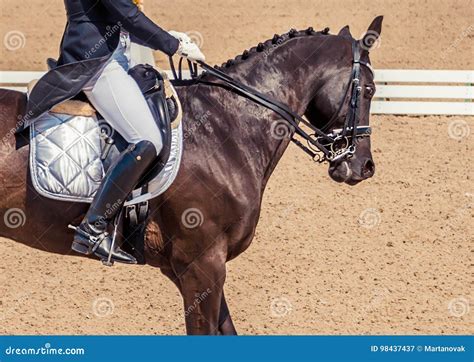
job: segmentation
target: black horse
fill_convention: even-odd
[[[263,193],[270,176],[288,145],[296,129],[278,114],[239,94],[208,73],[191,85],[178,88],[184,111],[185,145],[183,160],[177,179],[166,193],[151,203],[145,242],[146,261],[160,268],[178,287],[183,297],[187,332],[191,334],[232,334],[236,333],[223,292],[227,262],[240,254],[251,244],[259,218]],[[368,126],[370,105],[375,89],[369,58],[370,47],[381,32],[382,16],[372,22],[363,40],[354,40],[347,26],[333,36],[327,31],[293,31],[260,44],[225,64],[221,69],[227,75],[286,105],[299,115],[305,115],[311,126],[331,135],[335,129],[344,129],[356,95],[359,127]],[[3,140],[0,157],[1,198],[0,205],[4,216],[13,209],[20,209],[25,218],[18,229],[0,225],[0,235],[55,252],[68,253],[72,238],[68,224],[81,218],[87,205],[65,203],[43,198],[37,194],[31,186],[28,174],[28,147],[15,151],[14,129],[25,108],[25,94],[0,89],[0,128]],[[357,137],[350,155],[329,161],[329,175],[336,181],[353,185],[374,175],[369,137]],[[354,79],[354,59],[360,58],[358,79]],[[354,93],[355,80],[358,93]]]

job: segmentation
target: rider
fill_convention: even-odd
[[[130,145],[118,158],[106,174],[83,220],[76,230],[72,247],[74,251],[85,254],[94,254],[102,259],[106,259],[112,246],[112,237],[107,231],[110,223],[121,208],[128,195],[136,187],[144,173],[163,148],[160,133],[146,101],[134,79],[128,74],[130,41],[161,51],[170,56],[177,54],[193,61],[206,59],[197,45],[184,33],[163,30],[142,13],[137,0],[65,0],[68,20],[61,44],[60,55],[57,65],[40,80],[30,95],[28,107],[34,118],[51,108],[54,104],[40,105],[40,100],[53,97],[55,104],[68,99],[83,91],[89,100],[106,121],[123,136]],[[112,261],[128,263],[136,263],[136,259],[115,245],[112,251]],[[47,84],[56,83],[54,89]]]

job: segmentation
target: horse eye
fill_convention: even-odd
[[[375,92],[374,88],[372,87],[365,87],[365,96],[368,98],[372,98]]]

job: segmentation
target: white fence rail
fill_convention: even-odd
[[[372,103],[372,114],[439,115],[474,115],[474,71],[428,70],[377,70],[375,78],[377,89],[375,97]],[[0,71],[0,88],[7,88],[25,92],[27,84],[32,80],[40,78],[45,72]],[[171,71],[167,73],[171,78]]]
[[[377,86],[376,95],[371,107],[372,113],[379,114],[438,115],[474,115],[474,71],[428,70],[377,70],[375,78]]]
[[[14,90],[18,91],[25,92],[29,83],[33,80],[39,79],[46,73],[43,71],[0,71],[0,88]],[[165,71],[170,79],[173,79],[172,72],[170,71]],[[189,76],[189,71],[183,71],[183,77]]]
[[[43,76],[45,72],[35,72],[25,71],[27,72],[19,71],[2,71],[0,74],[0,88],[9,89],[20,91],[24,92],[29,82],[35,79],[38,79]]]

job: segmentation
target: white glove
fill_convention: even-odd
[[[169,34],[179,40],[180,45],[177,51],[177,54],[191,61],[200,61],[205,62],[205,57],[199,48],[192,40],[187,34],[181,32],[173,31],[169,31]]]

